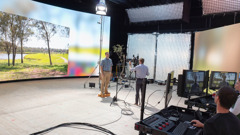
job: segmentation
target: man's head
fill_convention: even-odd
[[[139,59],[139,64],[144,64],[144,59],[142,58]]]
[[[223,72],[222,77],[223,81],[226,81],[226,74],[224,73]]]
[[[233,106],[236,101],[238,97],[238,95],[234,89],[228,86],[223,86],[225,87],[220,88],[218,92],[216,93],[215,102],[218,105],[216,106],[220,106],[224,108],[225,109],[229,109]]]
[[[105,52],[106,59],[107,58],[109,58],[110,57],[109,52]]]

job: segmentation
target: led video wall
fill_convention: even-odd
[[[196,70],[203,70],[218,71],[239,72],[240,72],[240,60],[239,62],[240,55],[239,50],[240,52],[240,37],[239,39],[240,31],[240,24],[236,24],[232,25],[223,27],[196,33],[195,36],[194,58],[193,65],[193,69]]]
[[[97,65],[99,59],[100,45],[100,16],[93,14],[75,11],[28,0],[0,0],[0,59],[0,81],[4,81],[39,78],[52,77],[77,76],[89,76]],[[110,22],[110,17],[104,17],[103,22],[104,26],[103,31],[103,49],[102,54],[109,50]],[[98,75],[98,70],[97,68],[93,75]]]

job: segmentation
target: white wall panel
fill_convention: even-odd
[[[179,75],[177,74],[182,74],[183,69],[189,69],[190,63],[189,65],[190,59],[190,54],[191,34],[160,34],[158,37],[157,59],[156,79],[157,80],[166,80],[167,78],[167,73],[172,72],[170,71],[174,70],[174,76],[176,77]]]

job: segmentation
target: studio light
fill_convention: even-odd
[[[175,20],[182,19],[183,17],[183,10],[184,2],[180,2],[178,3],[177,3],[161,5],[150,6],[148,7],[134,8],[126,9],[130,22],[136,23],[137,22],[157,21],[170,20]]]
[[[107,11],[107,7],[105,3],[105,0],[100,0],[96,7],[96,14],[101,15],[106,15]]]
[[[240,11],[240,0],[202,0],[203,12],[204,15],[220,13],[233,12],[235,12]]]

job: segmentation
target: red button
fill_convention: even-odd
[[[162,130],[164,128],[160,127],[159,126],[159,130]]]
[[[170,123],[166,123],[167,127],[169,124]]]
[[[162,127],[166,128],[165,127],[167,126],[163,124]]]

